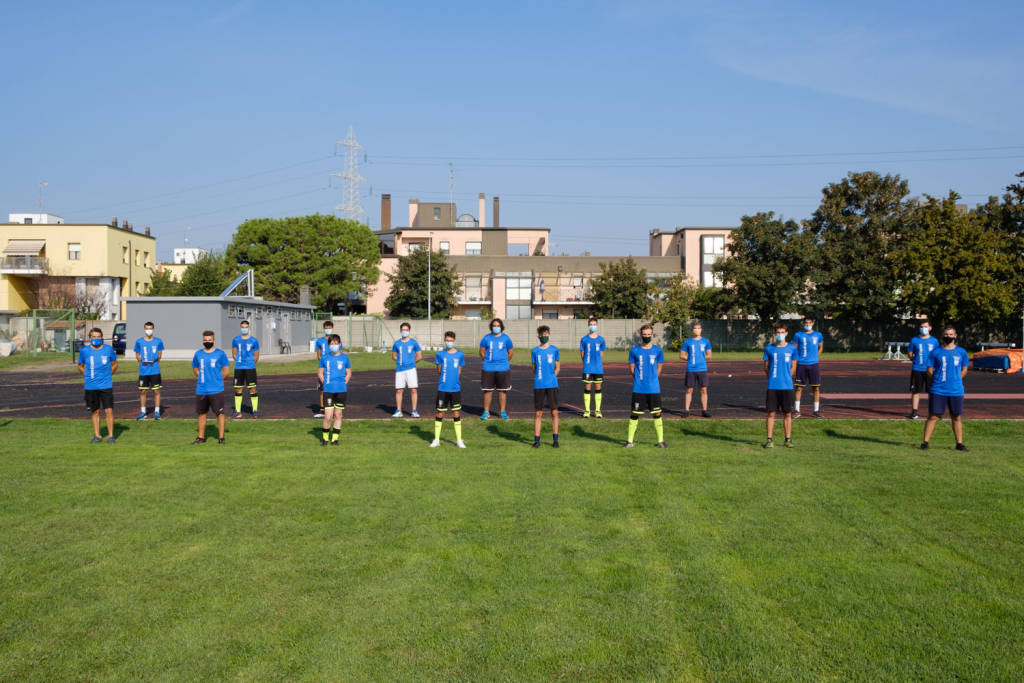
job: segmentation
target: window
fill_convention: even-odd
[[[439,241],[439,251],[443,254],[447,256],[450,252],[450,241]]]
[[[716,260],[724,256],[724,236],[705,236],[701,238],[701,283],[703,287],[722,287],[723,283],[721,277],[712,273],[712,267]]]
[[[472,308],[468,309],[465,309],[465,313],[466,319],[473,320],[477,320],[481,319],[481,308]]]
[[[481,242],[476,242],[466,242],[465,249],[466,255],[481,255]]]
[[[531,306],[527,305],[508,305],[506,308],[506,320],[524,320],[532,318]]]
[[[557,309],[551,309],[549,310],[544,310],[542,313],[542,319],[551,319],[558,320],[558,313]]]
[[[572,280],[572,287],[577,288],[581,288],[583,285],[583,276],[573,276],[571,282]]]
[[[142,283],[140,282],[136,282],[135,285],[136,295],[141,295],[143,292]]]
[[[506,279],[506,301],[527,301],[531,300],[531,293],[532,283],[530,277],[510,277]]]
[[[141,258],[141,251],[139,250],[135,250],[135,254],[134,256],[135,260],[135,264],[136,266],[140,266],[142,265]]]
[[[147,251],[148,252],[143,252],[143,264],[147,267],[151,267],[150,257],[150,253]]]
[[[72,261],[77,261],[81,259],[81,243],[68,243],[68,259]]]
[[[124,246],[126,247],[122,247],[122,259],[123,263],[128,264],[129,262],[129,251],[128,247]]]
[[[467,301],[480,301],[485,300],[482,289],[482,277],[478,276],[467,276],[465,279],[465,296]]]
[[[33,224],[33,219],[29,217],[25,217],[23,221],[23,224]]]
[[[408,253],[412,254],[420,250],[425,248],[426,244],[423,242],[408,242]]]
[[[433,220],[436,220],[434,221],[440,220],[441,216],[441,211],[440,207],[434,207],[433,210]]]
[[[529,243],[508,243],[508,256],[529,256]]]

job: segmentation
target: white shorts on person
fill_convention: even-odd
[[[401,389],[408,388],[413,389],[418,388],[418,380],[416,367],[408,370],[396,371],[395,382],[395,389]]]

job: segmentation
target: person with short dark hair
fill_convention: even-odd
[[[797,370],[797,347],[786,341],[787,331],[785,324],[780,322],[775,325],[773,343],[766,346],[763,356],[764,371],[768,379],[766,398],[767,417],[766,422],[766,432],[767,438],[763,448],[774,448],[773,433],[776,412],[782,412],[784,417],[785,446],[789,448],[795,447],[792,441],[792,424],[794,405],[794,377]]]
[[[640,416],[646,411],[650,412],[658,440],[656,444],[657,448],[667,448],[664,438],[662,418],[662,410],[659,378],[665,361],[662,347],[653,344],[653,326],[645,323],[640,329],[641,343],[630,350],[628,358],[630,372],[633,376],[633,386],[631,400],[631,412],[629,420],[627,440],[623,447],[633,448],[635,435],[638,427]]]
[[[956,344],[957,330],[952,326],[945,326],[943,330],[940,346],[930,353],[928,373],[931,380],[929,399],[929,416],[925,424],[923,441],[919,447],[924,450],[928,449],[933,430],[948,408],[951,418],[951,423],[958,451],[969,451],[963,442],[963,429],[962,416],[965,390],[963,381],[967,374],[969,366],[969,358],[966,350]]]
[[[930,355],[939,345],[938,340],[930,334],[931,326],[929,320],[925,319],[919,323],[919,334],[908,343],[908,355],[912,362],[910,383],[911,403],[911,412],[907,417],[911,419],[919,419],[918,407],[921,393],[930,393],[931,378],[929,373],[930,363]]]
[[[445,331],[444,350],[436,354],[435,362],[438,372],[438,381],[434,430],[434,438],[430,444],[431,449],[440,446],[440,437],[445,413],[450,411],[452,415],[457,447],[461,449],[467,448],[462,437],[462,427],[460,415],[461,407],[461,373],[465,363],[464,353],[455,347],[456,335],[454,331]]]
[[[584,405],[583,418],[590,418],[591,394],[593,392],[594,412],[594,418],[602,418],[603,356],[607,347],[604,338],[598,334],[598,320],[591,316],[588,320],[588,333],[581,338],[579,347],[582,362],[583,400]]]
[[[402,408],[404,389],[408,388],[410,392],[411,406],[411,417],[420,418],[417,408],[418,400],[418,378],[416,365],[422,358],[422,350],[417,340],[411,336],[411,323],[403,322],[400,326],[400,339],[394,342],[392,348],[392,359],[396,362],[395,381],[395,387],[396,409],[392,417],[403,417]]]
[[[326,353],[319,359],[318,378],[323,388],[324,414],[321,446],[326,446],[329,442],[335,446],[340,446],[340,431],[342,423],[342,415],[347,399],[347,386],[351,379],[352,371],[349,357],[341,351],[342,347],[340,336],[332,333],[327,339]]]
[[[140,398],[140,412],[136,420],[144,420],[147,416],[147,391],[152,390],[154,397],[154,419],[161,420],[161,399],[162,377],[159,364],[164,350],[164,345],[161,339],[155,336],[155,327],[153,322],[147,321],[144,325],[144,336],[136,340],[134,350],[138,365],[138,386]]]
[[[192,362],[193,374],[197,381],[195,403],[197,418],[197,437],[192,444],[202,444],[206,442],[207,415],[210,411],[216,416],[218,431],[218,444],[225,444],[224,381],[230,374],[230,361],[225,352],[215,347],[215,336],[213,331],[205,330],[202,334],[202,348],[195,352]]]
[[[491,332],[484,336],[479,345],[479,355],[482,360],[481,385],[483,392],[483,405],[482,420],[487,420],[490,415],[492,393],[497,391],[501,419],[507,420],[507,395],[511,388],[510,375],[510,362],[513,356],[513,343],[510,337],[504,333],[505,326],[501,318],[493,318],[490,323]]]
[[[233,419],[240,419],[242,415],[243,391],[248,389],[253,419],[259,419],[258,407],[259,403],[257,388],[258,379],[256,365],[260,357],[260,346],[258,340],[251,333],[249,320],[243,320],[240,324],[240,335],[235,336],[232,341],[231,356],[235,364],[234,377],[234,408]]]
[[[89,331],[89,344],[81,348],[77,364],[78,370],[84,379],[84,400],[91,413],[94,435],[90,442],[95,443],[102,442],[100,427],[100,408],[104,411],[107,430],[107,443],[115,443],[113,408],[112,374],[117,371],[118,363],[116,354],[111,346],[104,344],[102,329],[95,327]]]
[[[559,349],[550,343],[550,328],[546,324],[537,328],[539,345],[533,348],[531,353],[534,381],[534,405],[535,411],[533,448],[539,448],[543,411],[546,403],[549,408],[552,422],[553,447],[558,448],[559,417],[558,412],[558,376],[560,369],[560,360]]]
[[[813,406],[813,417],[818,418],[824,417],[820,411],[820,388],[821,382],[819,357],[823,349],[823,337],[821,333],[814,330],[814,319],[810,314],[803,318],[803,329],[794,335],[793,343],[797,349],[797,370],[795,381],[794,417],[798,419],[801,415],[800,408],[802,391],[805,386],[810,386],[812,390]]]
[[[712,347],[710,341],[702,337],[702,323],[698,321],[692,325],[693,336],[684,341],[679,353],[680,358],[685,364],[685,374],[684,378],[685,390],[683,416],[688,418],[694,387],[700,387],[700,395],[702,410],[702,417],[709,418],[710,414],[708,410],[708,362],[712,355]]]
[[[323,336],[316,339],[314,347],[318,366],[320,361],[327,351],[328,341],[329,337],[334,333],[334,325],[333,321],[329,319],[323,323]],[[314,414],[314,418],[324,418],[324,405],[323,388],[322,383],[318,382],[319,402],[319,410]]]

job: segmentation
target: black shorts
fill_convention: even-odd
[[[582,375],[582,379],[583,383],[588,384],[599,384],[603,383],[603,373],[588,373],[584,372]]]
[[[962,415],[964,396],[948,396],[933,394],[929,394],[929,414],[941,417],[945,414],[947,407],[952,417]]]
[[[816,387],[820,386],[821,382],[820,377],[820,365],[816,363],[817,364],[801,365],[798,364],[794,384],[801,387],[807,386]]]
[[[645,411],[650,411],[653,417],[661,414],[662,409],[660,393],[637,393],[633,392],[631,396],[631,407],[633,415],[638,415]]]
[[[347,391],[345,392],[323,392],[324,409],[329,408],[344,409],[347,398]]]
[[[195,407],[197,415],[202,415],[212,411],[215,415],[220,415],[224,413],[224,399],[223,394],[207,394],[205,395],[196,395],[195,400]]]
[[[257,371],[254,369],[236,369],[234,373],[234,388],[251,387],[255,387],[257,384]]]
[[[768,412],[773,412],[792,413],[795,405],[795,390],[791,389],[786,390],[768,389],[766,396],[766,407]]]
[[[685,385],[687,388],[700,387],[709,387],[708,372],[704,371],[695,372],[687,371],[685,375]]]
[[[91,412],[97,412],[100,408],[107,409],[113,409],[113,391],[111,387],[106,389],[85,390],[84,397],[85,403]]]
[[[539,411],[544,409],[546,403],[551,410],[557,410],[559,403],[558,387],[534,389],[534,410]]]
[[[911,394],[929,393],[931,384],[931,378],[929,378],[927,371],[920,371],[912,370],[910,382],[910,390]]]
[[[138,386],[139,390],[154,389],[154,390],[162,388],[162,376],[159,374],[145,375],[140,375],[138,378]]]
[[[435,404],[438,412],[457,411],[461,411],[461,391],[450,392],[444,391],[438,391]]]
[[[511,389],[510,378],[510,371],[493,371],[481,370],[481,387],[483,391],[508,391]]]

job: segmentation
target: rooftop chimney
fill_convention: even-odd
[[[493,200],[493,227],[497,229],[500,225],[499,216],[499,197],[494,195]]]
[[[391,230],[391,198],[390,194],[381,194],[381,230]]]
[[[145,226],[144,230],[144,234],[147,236],[151,236],[151,231],[150,226]]]
[[[485,198],[485,193],[479,193],[478,198],[478,204],[479,228],[486,228],[485,211],[486,207]]]
[[[114,227],[118,227],[118,218],[115,216],[111,218],[111,225]]]

